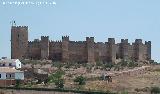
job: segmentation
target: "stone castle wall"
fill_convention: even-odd
[[[69,44],[69,56],[70,62],[72,59],[73,63],[75,61],[81,62],[85,62],[87,58],[86,51],[86,45],[85,41],[81,41],[77,42],[73,41],[70,41]]]
[[[102,43],[104,42],[96,42],[94,41],[94,37],[86,37],[86,41],[71,41],[68,36],[62,36],[62,40],[60,41],[53,41],[49,40],[49,36],[41,36],[41,40],[37,39],[33,41],[28,41],[28,27],[17,27],[13,26],[11,30],[11,40],[12,46],[11,51],[12,58],[17,58],[22,59],[20,58],[33,59],[50,59],[55,61],[72,62],[93,62],[100,61],[111,62],[115,62],[117,58],[118,59],[129,59],[137,61],[138,60],[143,61],[152,59],[151,58],[151,42],[146,40],[145,44],[143,44],[141,39],[136,39],[134,43],[130,44],[129,42],[128,44],[128,39],[121,39],[121,42],[116,44],[114,38],[108,38],[108,42]],[[17,46],[18,48],[22,48],[17,50]]]
[[[62,42],[60,41],[52,41],[50,42],[49,51],[49,59],[53,60],[54,59],[56,61],[60,61],[62,56],[62,48],[61,50],[62,46]]]
[[[27,53],[28,51],[27,55],[28,53],[27,57],[35,58],[36,59],[40,59],[41,55],[40,42],[38,41],[32,41],[34,42],[29,41],[28,44],[28,49]]]

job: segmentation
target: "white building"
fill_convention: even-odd
[[[1,59],[0,62],[0,67],[12,67],[17,69],[21,68],[21,61],[20,63],[19,59]]]
[[[15,68],[4,67],[0,67],[0,80],[24,80],[24,72],[19,70],[13,69]]]

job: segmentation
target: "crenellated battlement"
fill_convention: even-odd
[[[76,43],[85,43],[85,41],[73,41]]]
[[[62,36],[62,38],[69,38],[69,36],[65,35],[67,36]]]
[[[28,26],[13,26],[11,27],[18,28],[28,28]]]
[[[41,36],[41,39],[48,39],[50,37],[48,36]]]
[[[61,43],[63,41],[59,40],[56,40],[55,43]]]
[[[57,40],[55,41],[50,41],[50,45],[52,45],[52,46],[56,44],[62,44],[62,41],[61,40]]]
[[[40,36],[43,38],[49,38],[49,36]]]
[[[28,43],[38,43],[42,40],[36,39],[32,40],[34,41],[28,41]]]
[[[94,37],[86,37],[86,41],[90,42],[94,42]]]
[[[108,38],[108,43],[113,44],[115,44],[115,39],[113,38]]]
[[[69,36],[65,35],[67,36],[62,36],[62,41],[69,41]]]
[[[51,43],[52,43],[56,41],[50,40],[48,41]]]
[[[94,37],[86,37],[86,40],[90,39],[94,39]]]
[[[145,41],[145,45],[151,45],[151,41]]]
[[[121,43],[128,44],[128,39],[121,39]]]
[[[14,33],[19,32],[24,33],[28,33],[28,26],[12,26],[11,28],[11,32],[16,32]],[[27,36],[28,36],[28,35],[27,34]]]
[[[103,42],[98,42],[95,44],[106,44]]]
[[[136,39],[135,42],[137,44],[143,44],[142,39]]]
[[[33,41],[28,41],[28,43],[40,43],[40,40],[35,40]]]
[[[42,35],[40,39],[34,39],[34,41],[28,41],[28,32],[28,26],[12,26],[11,33],[12,50],[11,53],[12,58],[22,58],[26,57],[28,60],[28,58],[39,59],[50,59],[58,61],[62,61],[66,62],[70,61],[81,62],[94,62],[99,60],[107,62],[115,62],[117,58],[118,59],[127,59],[129,58],[133,60],[150,60],[151,58],[151,41],[145,41],[145,43],[142,42],[142,39],[135,39],[135,40],[132,44],[128,43],[128,39],[121,39],[121,43],[116,43],[114,38],[108,38],[108,41],[104,42],[96,42],[94,41],[94,37],[86,37],[86,40],[82,41],[70,41],[69,36],[62,36],[62,40],[49,40],[49,36],[43,36]],[[21,49],[17,49],[17,47],[19,48]],[[25,32],[20,32],[23,31]]]
[[[85,41],[69,41],[70,44],[74,44],[78,45],[81,44],[85,44]]]
[[[38,43],[39,45],[40,41],[28,41],[28,44],[37,44]]]
[[[28,41],[28,43],[33,43],[33,41]]]
[[[29,26],[12,26],[12,29],[20,29],[25,28],[27,31],[28,27]]]

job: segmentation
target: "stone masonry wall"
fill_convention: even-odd
[[[93,63],[99,61],[109,62],[113,62],[113,63],[118,59],[130,59],[136,61],[140,60],[141,61],[151,60],[151,42],[146,40],[145,44],[142,43],[142,39],[136,39],[134,43],[131,43],[133,44],[128,43],[128,39],[122,39],[120,43],[116,43],[114,38],[108,38],[108,42],[102,43],[104,42],[96,42],[94,41],[94,37],[86,37],[86,41],[73,41],[69,40],[69,36],[62,36],[62,41],[51,41],[49,40],[49,36],[43,36],[42,35],[41,40],[36,39],[33,41],[28,41],[28,27],[24,26],[19,26],[15,27],[12,27],[11,32],[11,54],[12,58],[17,58],[21,59],[22,57],[28,59],[50,59],[55,61],[72,62],[91,62]]]
[[[27,53],[25,52],[27,52],[28,42],[28,27],[26,26],[19,26],[15,27],[17,26],[12,26],[11,29],[11,58],[20,58],[18,59],[26,58]]]

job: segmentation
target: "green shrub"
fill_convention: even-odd
[[[60,70],[59,69],[56,73],[52,74],[49,76],[49,80],[47,80],[51,83],[56,81],[57,80],[62,78],[62,76],[66,73],[64,71]]]
[[[138,63],[137,63],[133,61],[128,59],[129,60],[125,60],[123,59],[122,61],[117,64],[118,65],[122,67],[128,67],[133,68],[138,66]]]
[[[83,68],[84,67],[87,67],[87,63],[82,63]]]
[[[128,67],[137,67],[139,65],[135,62],[131,61],[128,63]]]
[[[19,86],[20,88],[20,80],[16,80],[16,85],[14,86],[18,88]]]
[[[75,78],[74,81],[74,82],[78,82],[79,85],[84,85],[86,82],[86,78],[82,76],[79,76]]]
[[[75,65],[75,62],[68,62],[65,64],[65,68],[69,68],[68,69]]]
[[[55,81],[55,84],[57,88],[63,88],[64,86],[64,79],[59,79]]]
[[[128,94],[128,92],[126,91],[124,91],[119,94]]]
[[[151,94],[160,94],[160,88],[158,87],[152,87],[151,90]]]
[[[107,68],[109,68],[109,70],[114,66],[112,62],[107,63],[109,62],[107,62],[104,66],[105,70]]]
[[[32,84],[33,86],[32,82],[28,82],[30,83],[27,83],[26,87],[32,88]]]
[[[59,68],[57,69],[61,69],[62,66],[63,68],[64,64],[61,62],[54,62],[53,61],[52,66]]]
[[[126,67],[128,64],[129,63],[125,60],[122,60],[120,63],[120,64],[122,67]]]
[[[97,61],[96,64],[96,66],[102,66],[103,64],[103,62],[99,61]]]

